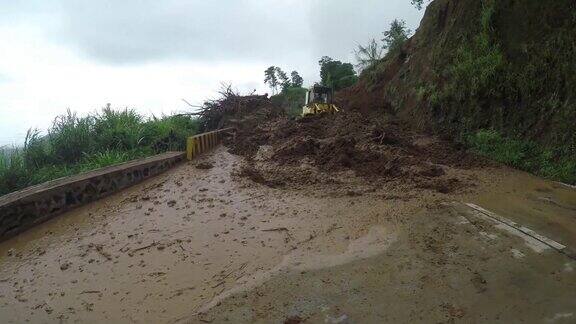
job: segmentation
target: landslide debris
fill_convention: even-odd
[[[242,96],[231,95],[217,104],[226,106],[216,109],[223,113],[218,119],[223,121],[222,127],[232,127],[236,129],[235,135],[224,141],[231,153],[245,157],[247,162],[237,174],[255,182],[276,188],[297,184],[333,183],[340,182],[335,174],[350,172],[352,176],[361,177],[366,181],[395,180],[412,183],[419,187],[445,193],[464,187],[461,180],[452,179],[445,169],[450,168],[470,169],[484,163],[453,144],[430,136],[415,133],[393,116],[386,114],[366,114],[356,111],[346,111],[332,115],[320,115],[303,118],[290,118],[280,109],[275,107],[266,96]],[[242,108],[233,110],[234,105]],[[248,108],[247,103],[253,104]]]
[[[484,165],[485,161],[466,152],[462,147],[429,135],[417,133],[399,119],[388,113],[352,110],[303,118],[289,118],[282,108],[275,106],[267,96],[241,96],[229,90],[222,92],[222,99],[211,101],[202,112],[203,124],[209,129],[231,127],[235,128],[234,135],[224,140],[231,153],[246,157],[246,162],[236,174],[269,187],[280,188],[297,184],[340,183],[351,177],[360,177],[365,182],[389,181],[396,180],[445,194],[464,187],[468,184],[450,174],[449,169],[468,169]]]
[[[458,181],[445,181],[439,186],[429,184],[427,180],[446,176],[445,168],[457,168],[466,169],[481,165],[477,158],[456,147],[450,143],[415,133],[390,116],[369,116],[356,112],[344,112],[336,115],[322,115],[298,119],[280,118],[266,122],[255,128],[245,129],[237,134],[231,147],[247,148],[242,152],[249,159],[274,163],[280,166],[298,166],[304,163],[324,172],[354,171],[355,175],[369,180],[378,178],[395,179],[401,178],[407,181],[414,181],[433,188],[439,187],[441,192],[448,192],[457,185]],[[270,147],[265,154],[255,155],[263,145]]]

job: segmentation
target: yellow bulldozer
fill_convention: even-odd
[[[314,85],[306,92],[305,106],[303,107],[302,116],[307,116],[319,114],[324,113],[335,113],[341,111],[337,106],[333,104],[334,93],[332,88],[318,85]]]

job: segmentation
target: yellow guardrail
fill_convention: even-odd
[[[187,138],[187,147],[186,151],[188,160],[191,160],[200,154],[204,153],[218,145],[220,142],[224,133],[233,130],[233,128],[227,128],[218,130],[200,134]]]

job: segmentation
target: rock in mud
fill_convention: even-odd
[[[445,175],[445,171],[441,167],[437,166],[430,166],[423,168],[419,173],[419,174],[426,177],[439,177]]]
[[[197,163],[195,167],[198,169],[202,169],[206,170],[208,169],[212,169],[214,166],[212,162],[199,162],[201,163]]]
[[[298,324],[303,322],[303,319],[299,316],[289,316],[291,317],[287,317],[284,321],[284,324]]]
[[[71,263],[70,262],[66,262],[60,265],[60,269],[63,271],[67,270],[71,265]]]

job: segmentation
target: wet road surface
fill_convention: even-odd
[[[474,191],[450,194],[407,188],[397,183],[371,188],[353,179],[343,188],[335,185],[322,188],[273,189],[236,175],[243,161],[220,148],[195,162],[184,164],[162,175],[115,195],[61,216],[0,244],[0,320],[7,323],[107,322],[128,323],[164,323],[181,322],[282,323],[287,320],[317,323],[446,322],[576,322],[576,262],[568,256],[548,247],[531,245],[527,238],[479,216],[465,204],[473,203],[525,226],[570,248],[576,247],[576,190],[507,169],[458,171],[478,180]]]

